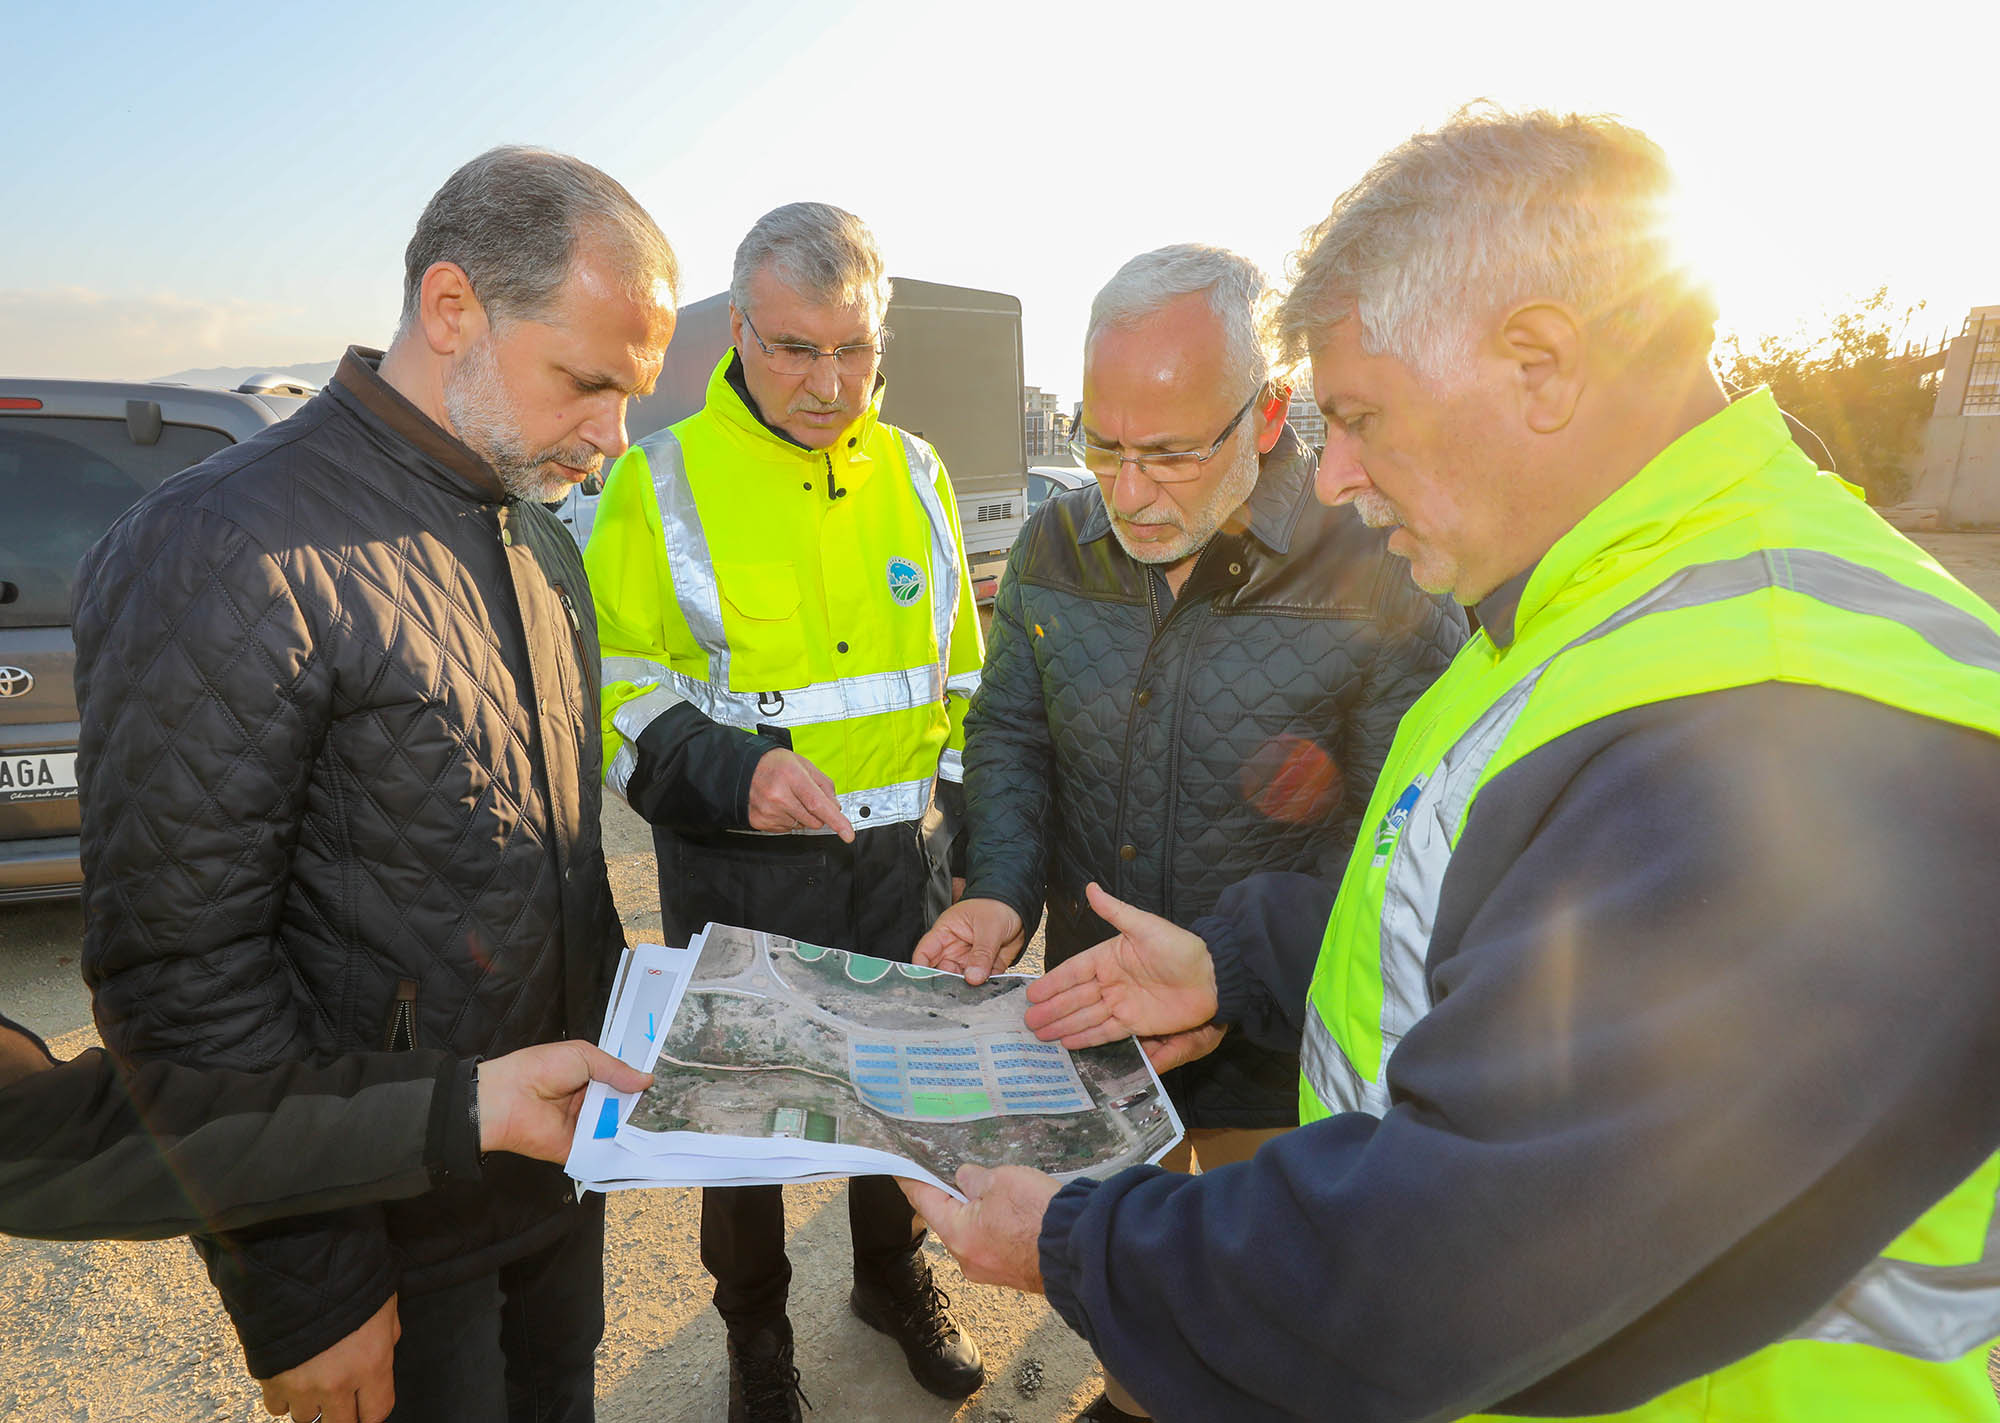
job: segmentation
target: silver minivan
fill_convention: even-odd
[[[300,406],[312,387],[281,377],[258,377],[233,392],[160,384],[0,378],[0,901],[74,896],[80,888],[76,765],[78,717],[72,681],[74,654],[70,623],[75,568],[84,553],[134,501],[168,477],[286,417]]]

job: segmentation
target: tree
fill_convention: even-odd
[[[1767,335],[1748,347],[1736,336],[1725,337],[1716,348],[1717,365],[1724,379],[1739,389],[1769,384],[1780,406],[1817,433],[1829,448],[1836,472],[1863,487],[1874,504],[1891,504],[1902,498],[1908,487],[1907,460],[1915,453],[1934,401],[1935,385],[1923,362],[1907,354],[1907,331],[1923,303],[1899,307],[1881,286],[1850,309],[1829,313],[1823,322],[1799,327],[1787,335]]]

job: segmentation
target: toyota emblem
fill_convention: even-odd
[[[0,698],[8,698],[24,696],[33,689],[34,676],[26,669],[15,666],[0,666]]]

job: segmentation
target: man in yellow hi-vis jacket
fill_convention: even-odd
[[[654,826],[665,935],[680,944],[711,919],[902,961],[950,898],[964,715],[984,655],[949,480],[930,445],[879,420],[883,385],[878,369],[889,286],[874,238],[855,216],[825,204],[796,203],[763,216],[737,249],[731,288],[732,347],[714,370],[702,410],[631,449],[608,478],[586,556],[604,643],[606,782]],[[701,1249],[730,1335],[731,1418],[798,1418],[779,1187],[706,1190]],[[984,1378],[977,1348],[955,1326],[919,1252],[924,1234],[891,1178],[855,1178],[850,1189],[858,1315],[899,1341],[920,1384],[945,1397],[967,1396]]]
[[[1986,1360],[2000,1329],[2000,991],[2000,874],[2000,616],[1801,453],[1768,389],[1729,403],[1707,363],[1716,311],[1673,253],[1670,169],[1649,139],[1609,118],[1474,109],[1384,155],[1311,234],[1278,321],[1290,349],[1305,348],[1328,434],[1317,490],[1385,528],[1418,584],[1478,605],[1480,631],[1403,719],[1339,886],[1300,875],[1248,877],[1187,930],[1089,890],[1117,934],[1031,986],[1028,1025],[1075,1048],[1138,1031],[1169,1065],[1235,1031],[1299,1046],[1301,1124],[1244,1161],[1190,1178],[1143,1167],[1064,1184],[1020,1166],[962,1169],[963,1206],[929,1185],[908,1187],[972,1279],[1039,1289],[1156,1418],[1404,1423],[1499,1415],[1684,1423],[2000,1423]]]

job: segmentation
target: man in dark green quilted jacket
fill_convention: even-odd
[[[919,944],[915,959],[981,979],[1018,958],[1047,902],[1049,966],[1115,934],[1083,902],[1087,882],[1183,925],[1211,911],[1224,888],[1253,872],[1294,871],[1337,882],[1399,718],[1448,663],[1467,633],[1457,605],[1415,589],[1379,531],[1314,499],[1315,454],[1286,422],[1289,393],[1273,376],[1259,330],[1268,285],[1253,262],[1217,248],[1177,245],[1134,258],[1097,294],[1086,339],[1081,437],[1072,447],[1097,484],[1048,500],[1016,543],[998,596],[979,693],[967,718],[968,887]],[[1242,1158],[1296,1121],[1297,1057],[1236,1040],[1166,1078],[1189,1134],[1165,1164],[1210,1167]],[[1114,1420],[1138,1409],[1113,1383],[1087,1416]]]

